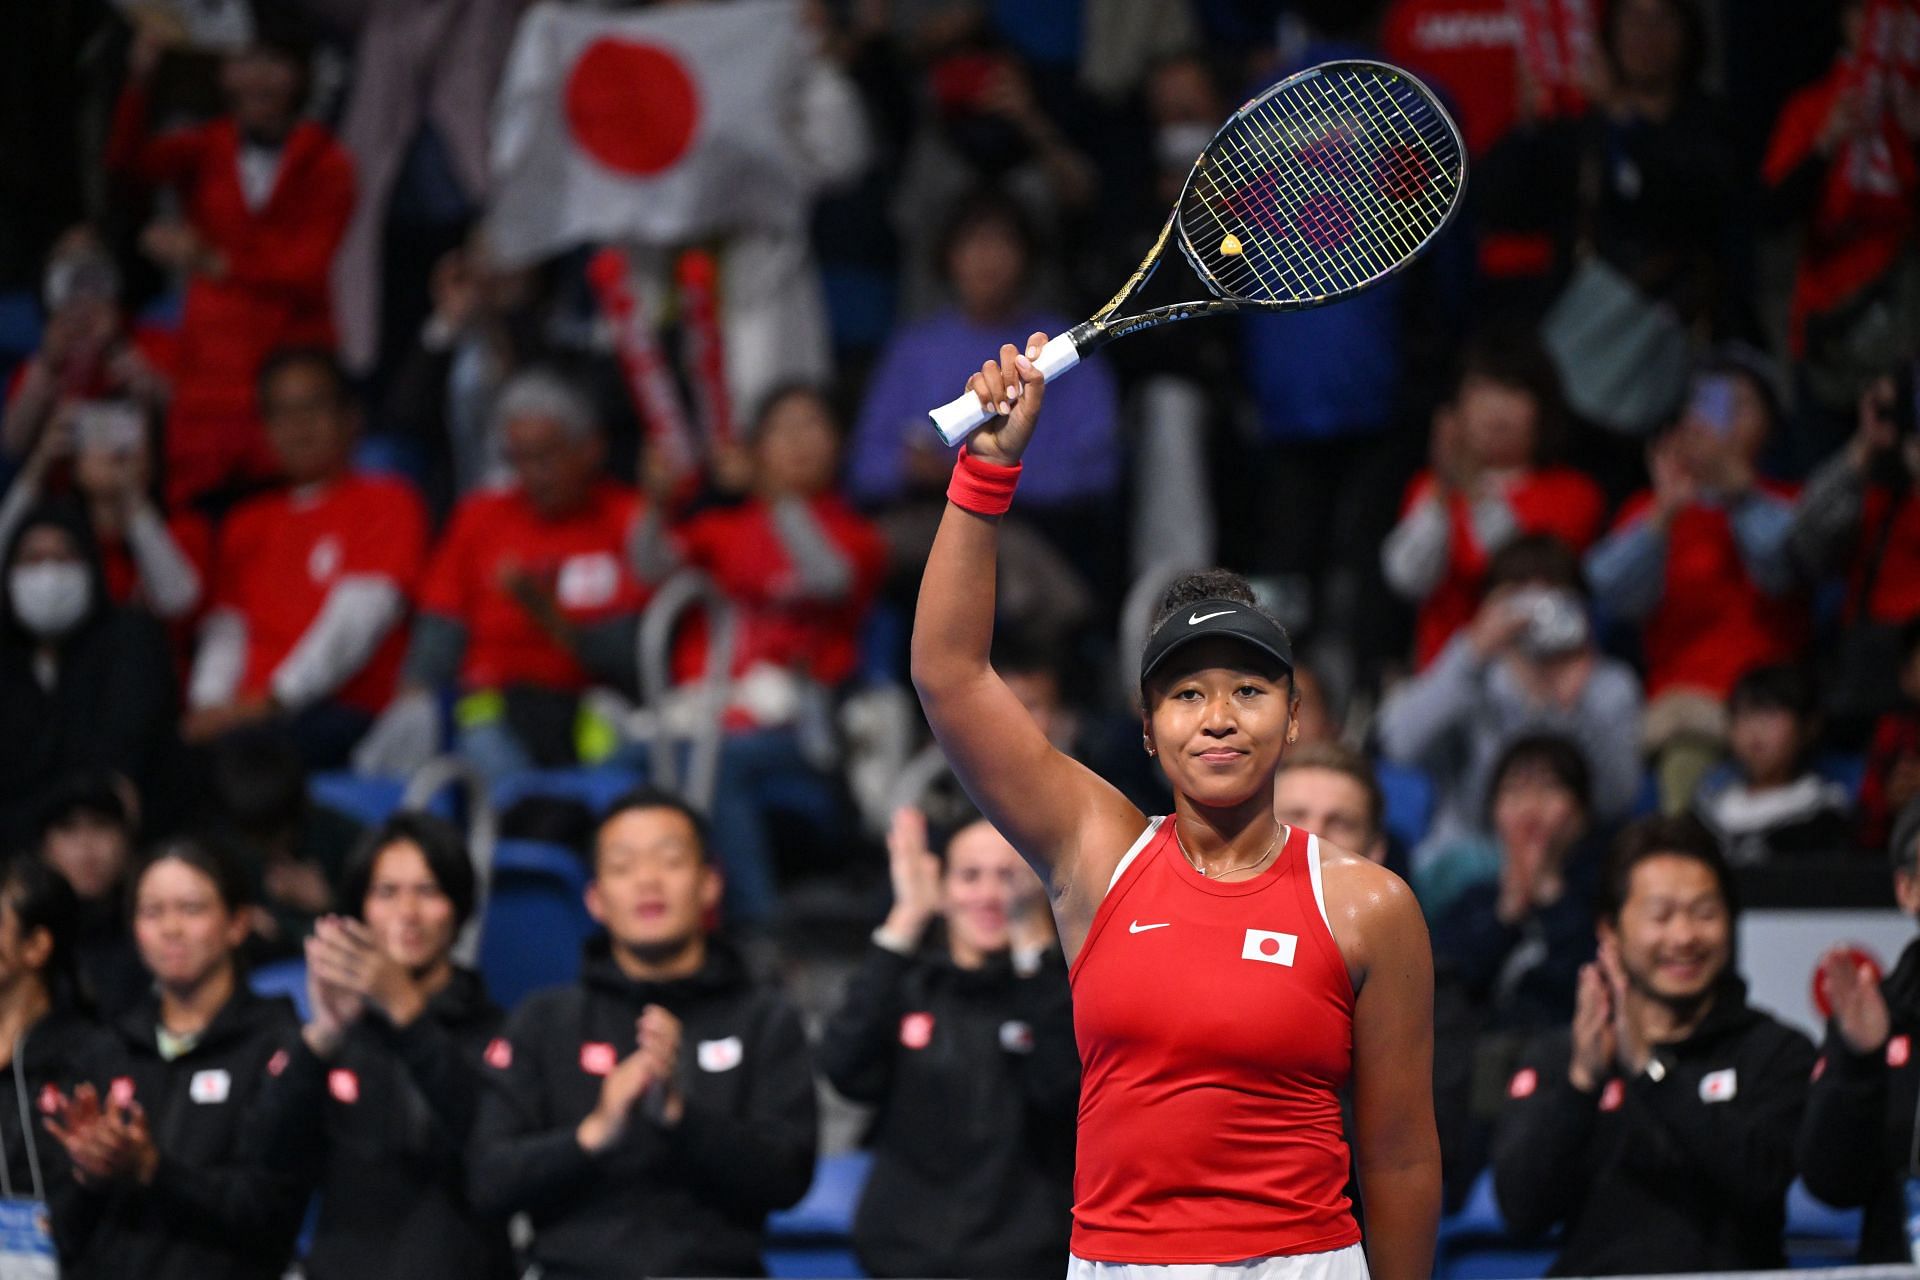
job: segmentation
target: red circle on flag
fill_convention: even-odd
[[[1852,944],[1842,948],[1842,953],[1872,982],[1878,985],[1884,974],[1877,957],[1862,944]],[[1822,1021],[1829,1018],[1832,1012],[1826,972],[1823,964],[1816,963],[1811,979],[1811,998]]]
[[[566,82],[564,98],[566,117],[575,141],[602,165],[632,176],[652,176],[672,166],[684,155],[692,141],[699,120],[699,98],[693,81],[677,57],[658,46],[604,37],[590,44],[577,60]]]

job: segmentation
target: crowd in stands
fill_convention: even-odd
[[[1339,307],[1179,326],[1109,348],[1057,387],[1004,533],[994,662],[1051,739],[1154,813],[1171,797],[1139,745],[1137,604],[1169,572],[1218,563],[1246,573],[1295,638],[1301,733],[1276,786],[1279,816],[1403,874],[1425,908],[1438,970],[1436,1078],[1449,1210],[1490,1179],[1512,1230],[1552,1238],[1563,1274],[1778,1266],[1787,1186],[1866,1211],[1861,1258],[1903,1261],[1920,995],[1913,948],[1883,981],[1838,951],[1824,965],[1834,1018],[1820,1047],[1748,1003],[1732,941],[1744,872],[1892,863],[1891,903],[1920,914],[1920,12],[1910,0],[953,0],[795,0],[806,43],[783,127],[809,162],[799,228],[687,244],[591,243],[530,263],[501,252],[488,142],[524,1],[63,0],[9,7],[0,34],[0,842],[0,1153],[9,1195],[43,1201],[64,1275],[276,1277],[301,1248],[308,1276],[756,1274],[768,1215],[801,1199],[819,1154],[815,1080],[870,1109],[874,1172],[851,1232],[872,1275],[1057,1275],[1065,1264],[1078,1078],[1064,964],[1037,879],[959,797],[907,692],[906,632],[952,463],[926,420],[1003,341],[1067,328],[1127,276],[1231,104],[1321,60],[1382,57],[1426,76],[1458,116],[1473,166],[1464,213],[1412,270]],[[359,818],[319,799],[325,779],[400,783],[451,757],[480,795],[584,768],[654,783],[609,804],[502,803],[499,835],[566,848],[593,931],[575,983],[499,1008],[472,962],[489,891],[472,832],[421,811]],[[837,1007],[805,1020],[777,981],[822,886],[871,934]],[[305,1013],[249,988],[249,972],[301,962]],[[656,6],[546,0],[614,21]],[[1552,75],[1533,46],[1544,30],[1573,52]]]

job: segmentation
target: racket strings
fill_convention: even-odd
[[[1458,138],[1441,113],[1408,83],[1389,73],[1344,69],[1332,74],[1311,77],[1255,105],[1217,139],[1195,173],[1180,210],[1181,231],[1196,262],[1230,296],[1262,301],[1301,301],[1352,290],[1388,272],[1413,255],[1445,220],[1460,185],[1462,162]]]

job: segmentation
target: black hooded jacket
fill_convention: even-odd
[[[155,785],[177,765],[171,757],[177,706],[173,661],[162,626],[149,615],[110,604],[93,534],[82,511],[71,503],[48,503],[32,511],[16,529],[0,563],[0,849],[24,848],[34,835],[39,806],[65,776],[82,768],[124,775],[150,800],[149,825],[164,829],[173,812],[171,789]],[[58,525],[82,552],[90,574],[92,606],[80,622],[51,646],[57,656],[50,685],[42,685],[35,661],[40,645],[15,616],[8,579],[20,545],[30,530],[43,525]]]
[[[1915,1115],[1920,1105],[1920,939],[1908,945],[1881,988],[1890,1012],[1890,1037],[1884,1048],[1868,1054],[1854,1054],[1830,1024],[1820,1056],[1798,1142],[1798,1160],[1808,1191],[1836,1207],[1865,1207],[1858,1261],[1863,1263],[1908,1262],[1904,1184],[1914,1170]]]
[[[511,1016],[505,1034],[486,1049],[487,1081],[469,1157],[474,1205],[486,1214],[529,1213],[534,1229],[532,1256],[549,1280],[673,1275],[740,1276],[764,1274],[761,1250],[767,1213],[797,1203],[810,1185],[817,1143],[816,1103],[810,1058],[799,1015],[781,995],[752,982],[738,954],[719,939],[709,939],[705,965],[689,978],[638,983],[621,972],[602,937],[589,944],[580,984],[533,994]],[[621,1139],[608,1151],[590,1155],[579,1146],[575,1129],[597,1105],[605,1073],[637,1048],[636,1021],[649,1003],[661,1006],[682,1022],[680,1078],[686,1108],[678,1126],[665,1127],[638,1105]]]
[[[493,1280],[514,1275],[505,1218],[480,1216],[467,1201],[465,1154],[482,1087],[482,1054],[504,1020],[476,973],[461,968],[405,1029],[371,1011],[348,1030],[336,1054],[323,1062],[302,1041],[291,1051],[284,1071],[268,1080],[262,1107],[270,1151],[293,1167],[319,1168],[321,1212],[304,1267],[311,1280]]]
[[[76,1012],[57,1009],[46,1014],[27,1031],[8,1066],[0,1069],[0,1138],[11,1194],[24,1197],[33,1194],[35,1164],[48,1208],[56,1248],[63,1268],[74,1268],[82,1258],[95,1219],[76,1181],[63,1145],[45,1130],[43,1118],[50,1108],[52,1089],[70,1097],[77,1084],[90,1079],[112,1049],[106,1031],[90,1019]]]
[[[854,1222],[854,1241],[863,1269],[881,1276],[1054,1277],[1066,1270],[1071,1219],[1073,1158],[1080,1075],[1065,962],[1050,954],[1031,977],[1019,977],[1004,955],[971,972],[932,951],[908,958],[876,944],[870,947],[823,1036],[820,1053],[824,1075],[845,1097],[878,1107],[873,1134],[874,1166]]]
[[[269,1156],[259,1106],[271,1068],[284,1066],[298,1035],[298,1022],[288,999],[256,996],[241,983],[187,1052],[168,1062],[158,1048],[159,1001],[151,995],[113,1025],[112,1045],[94,1080],[104,1102],[129,1097],[143,1108],[160,1158],[151,1186],[125,1180],[83,1192],[87,1210],[98,1216],[75,1275],[87,1280],[279,1280],[290,1258],[308,1197],[310,1178]]]
[[[1527,1237],[1564,1223],[1564,1245],[1550,1275],[1639,1274],[1783,1267],[1784,1198],[1794,1175],[1793,1141],[1806,1101],[1814,1050],[1805,1036],[1747,1005],[1745,982],[1731,974],[1721,981],[1711,1011],[1687,1039],[1655,1049],[1666,1070],[1664,1079],[1610,1077],[1596,1094],[1581,1093],[1570,1082],[1571,1031],[1563,1028],[1532,1043],[1508,1087],[1508,1103],[1497,1124],[1493,1163],[1498,1201],[1512,1231]]]

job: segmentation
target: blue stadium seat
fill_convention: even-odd
[[[793,1208],[769,1215],[767,1259],[772,1276],[808,1280],[818,1277],[857,1277],[863,1275],[849,1247],[854,1214],[871,1169],[872,1157],[864,1150],[824,1157],[817,1163],[813,1182],[805,1198]]]
[[[1543,1275],[1559,1251],[1553,1244],[1536,1241],[1520,1242],[1510,1237],[1494,1191],[1491,1169],[1481,1172],[1460,1211],[1441,1220],[1435,1272],[1436,1280],[1530,1280]]]
[[[373,434],[362,436],[355,445],[353,461],[356,470],[402,478],[417,486],[424,483],[426,472],[425,461],[420,447],[411,441],[389,435]]]
[[[1855,1260],[1864,1213],[1859,1209],[1835,1209],[1816,1199],[1797,1178],[1789,1190],[1787,1200],[1786,1244],[1790,1267],[1799,1268],[1827,1267],[1848,1265]]]
[[[498,780],[492,787],[492,799],[496,810],[503,813],[524,798],[537,797],[572,800],[584,805],[596,819],[610,807],[613,802],[640,782],[640,775],[632,770],[610,765],[592,767],[536,770],[512,774]]]
[[[587,879],[586,869],[571,849],[537,842],[507,840],[496,845],[478,963],[493,999],[509,1009],[533,989],[572,983],[579,977],[582,945],[596,928],[586,911],[582,897]]]
[[[310,779],[308,789],[313,801],[340,812],[368,826],[377,826],[399,808],[405,785],[398,779],[367,777],[346,771],[315,773]]]
[[[1405,849],[1411,850],[1425,838],[1431,822],[1435,806],[1434,787],[1428,775],[1418,768],[1381,761],[1376,764],[1375,773],[1385,799],[1385,825],[1390,836]]]
[[[293,959],[269,963],[251,971],[248,975],[248,984],[255,994],[268,997],[280,995],[291,997],[303,1023],[311,1014],[307,985],[307,970],[304,960]]]

